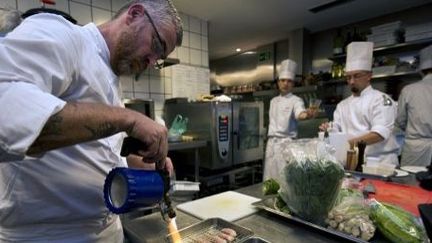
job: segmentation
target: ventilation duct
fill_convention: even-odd
[[[338,6],[354,1],[355,0],[335,0],[317,6],[310,9],[309,10],[310,12],[315,13],[321,12],[335,7]]]

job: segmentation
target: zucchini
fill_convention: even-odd
[[[425,242],[426,238],[424,230],[422,226],[417,223],[415,217],[408,212],[396,206],[388,204],[378,202],[372,198],[371,205],[372,211],[371,216],[377,227],[380,231],[385,237],[393,242],[398,243],[418,243]]]

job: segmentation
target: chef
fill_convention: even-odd
[[[345,76],[352,95],[342,101],[338,104],[334,113],[333,129],[338,132],[347,133],[350,145],[355,145],[360,141],[364,141],[367,145],[365,153],[366,160],[371,159],[385,163],[398,165],[398,153],[399,147],[392,132],[394,125],[396,110],[396,104],[388,95],[373,88],[370,83],[372,76],[371,68],[372,68],[373,42],[352,42],[347,47],[346,70]],[[320,126],[321,131],[329,128],[329,124],[325,123]]]
[[[420,69],[424,76],[421,81],[411,84],[403,88],[399,97],[397,118],[396,121],[395,126],[405,131],[405,142],[402,149],[401,162],[402,166],[410,165],[421,166],[427,166],[431,164],[432,156],[432,115],[428,112],[432,106],[432,45],[420,51]]]
[[[316,114],[316,110],[309,109],[305,109],[303,100],[299,97],[291,93],[294,86],[294,81],[297,64],[293,61],[288,59],[282,62],[280,67],[278,80],[277,83],[280,94],[272,99],[270,103],[269,122],[268,138],[266,150],[264,172],[264,180],[271,178],[278,179],[280,171],[282,170],[286,162],[282,155],[283,147],[292,139],[297,137],[297,121],[314,117]]]

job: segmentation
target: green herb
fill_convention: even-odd
[[[307,159],[301,162],[296,161],[292,161],[285,166],[284,171],[286,185],[282,186],[281,195],[291,211],[298,216],[308,221],[322,225],[324,225],[324,221],[328,213],[332,208],[337,197],[344,175],[344,171],[341,165],[335,162],[327,160],[317,160],[313,161]]]

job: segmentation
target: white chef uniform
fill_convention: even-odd
[[[376,132],[385,139],[383,141],[367,146],[365,152],[365,157],[377,159],[383,163],[398,164],[398,153],[399,147],[392,132],[393,130],[396,111],[396,105],[394,101],[384,93],[374,89],[370,85],[363,90],[359,96],[352,95],[342,101],[338,104],[334,113],[334,117],[333,128],[340,132],[346,133],[349,139],[361,136],[371,132]],[[369,42],[352,42],[347,47],[346,71],[355,71],[359,70],[370,71],[372,67],[373,43]]]
[[[366,147],[365,158],[375,158],[384,163],[398,164],[398,158],[397,158],[399,147],[396,141],[395,137],[392,133],[396,111],[396,106],[393,100],[385,94],[368,86],[361,93],[358,97],[352,95],[339,103],[334,113],[333,128],[348,135],[348,139],[361,136],[371,132],[375,132],[382,136],[384,140]]]
[[[36,138],[49,117],[62,109],[67,101],[104,103],[115,106],[122,106],[118,78],[110,69],[108,48],[100,32],[94,24],[89,24],[83,27],[73,25],[61,16],[49,14],[38,14],[28,18],[0,42],[0,103],[9,107],[0,113],[0,162],[0,201],[0,242],[17,242],[21,241],[44,242],[122,242],[123,238],[121,222],[118,216],[109,213],[103,202],[103,183],[108,172],[115,166],[128,166],[119,156],[119,149],[124,134],[118,134],[107,138],[54,150],[43,154],[37,158],[24,157],[26,151]]]
[[[432,106],[432,74],[427,74],[421,81],[408,85],[402,89],[398,102],[398,113],[395,125],[405,131],[405,141],[402,149],[401,162],[402,166],[410,165],[421,166],[427,166],[431,164],[432,156],[432,116],[429,112]],[[432,68],[432,45],[420,51],[420,69],[423,70]]]
[[[264,172],[264,180],[272,178],[279,180],[280,173],[286,164],[286,162],[282,154],[282,151],[290,140],[297,137],[297,122],[296,117],[298,117],[301,112],[305,111],[303,99],[291,93],[284,95],[280,95],[273,98],[270,103],[268,138],[266,148]],[[279,79],[289,79],[293,80],[295,76],[296,63],[290,60],[286,60],[281,63],[279,75]]]

